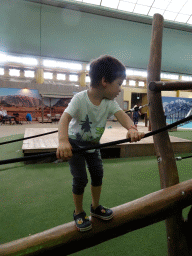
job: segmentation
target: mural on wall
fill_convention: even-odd
[[[191,98],[187,98],[169,97],[162,97],[163,106],[166,118],[166,122],[168,123],[172,123],[176,121],[180,120],[190,115],[191,115],[192,107],[192,100]],[[181,124],[182,128],[192,128],[192,122],[188,122],[188,123]]]
[[[167,116],[174,113],[182,111],[186,113],[186,115],[191,110],[192,106],[192,100],[191,98],[187,98],[171,97],[162,97],[163,107],[166,116]]]
[[[41,95],[39,94],[38,90],[31,89],[27,89],[5,88],[0,88],[0,108],[2,107],[7,111],[8,115],[13,115],[17,113],[18,113],[21,120],[26,120],[26,114],[29,113],[32,115],[33,120],[38,120],[38,118],[42,118],[42,114],[46,119],[48,114],[52,116],[59,114],[61,115],[71,99],[72,98],[63,98],[59,99],[47,98],[42,99]]]

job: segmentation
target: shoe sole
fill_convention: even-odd
[[[113,214],[109,216],[105,217],[98,215],[94,213],[90,212],[91,216],[102,219],[103,220],[109,220],[113,218]]]
[[[92,229],[92,225],[89,226],[85,228],[78,228],[76,225],[77,230],[81,232],[85,232],[91,230]]]

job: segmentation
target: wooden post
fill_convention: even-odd
[[[149,83],[153,81],[160,81],[161,63],[162,40],[163,34],[163,16],[159,14],[155,14],[153,18],[151,43],[150,50],[150,55],[148,67],[147,90],[148,99],[149,107],[149,114],[151,123],[152,131],[166,126],[166,125],[162,103],[161,92],[154,92],[149,89]],[[160,176],[161,188],[166,188],[174,185],[179,183],[179,178],[175,159],[173,151],[168,132],[166,130],[165,132],[158,134],[154,136],[154,144],[156,152]],[[167,237],[168,245],[168,255],[171,256],[189,255],[186,239],[183,234],[182,228],[183,226],[182,213],[179,209],[173,217],[166,220]]]
[[[44,122],[44,97],[42,95],[42,102],[41,106],[42,120],[42,125]]]

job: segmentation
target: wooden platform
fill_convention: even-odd
[[[127,157],[146,156],[150,156],[155,155],[153,137],[149,137],[141,140],[141,141],[134,143],[126,143],[117,145],[107,148],[102,149],[104,158],[117,157]],[[23,141],[22,149],[24,154],[36,154],[42,152],[47,152],[56,151],[58,144],[58,132],[53,134],[47,135],[40,137]],[[124,139],[126,136],[126,130],[117,123],[112,123],[106,127],[106,129],[101,139],[101,143],[104,143],[116,140]],[[192,141],[181,139],[176,137],[170,136],[174,152],[175,153],[188,153],[192,151]],[[26,128],[25,131],[24,137],[26,137],[44,133],[57,130],[56,128]],[[139,131],[148,132],[148,128],[142,126],[138,127]]]

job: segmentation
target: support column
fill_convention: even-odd
[[[161,133],[154,136],[154,144],[156,152],[159,170],[160,178],[161,188],[166,188],[174,185],[179,183],[179,178],[175,159],[172,147],[169,136],[168,131],[166,131]],[[155,14],[153,18],[151,43],[150,50],[150,55],[148,67],[148,72],[147,85],[153,81],[160,81],[161,65],[162,37],[163,39],[163,16],[159,14]],[[183,234],[182,228],[183,226],[182,211],[178,211],[175,216],[166,220],[167,237],[168,245],[168,255],[171,256],[189,255],[186,240]],[[149,86],[147,86],[147,90],[149,107],[149,113],[152,131],[166,126],[162,102],[161,92],[150,91]]]

